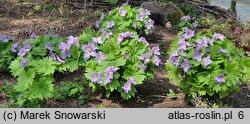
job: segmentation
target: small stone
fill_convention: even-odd
[[[173,3],[163,4],[159,2],[146,2],[142,4],[142,8],[147,9],[151,12],[150,18],[155,21],[156,24],[160,24],[163,27],[165,27],[166,23],[170,22],[171,25],[173,25],[177,24],[184,15],[180,8],[179,8],[175,5]]]

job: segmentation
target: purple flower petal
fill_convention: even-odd
[[[184,16],[180,19],[183,20],[191,20],[190,16],[188,15],[186,16]]]
[[[147,66],[146,66],[143,64],[142,64],[137,67],[141,70],[146,70]]]
[[[144,64],[146,64],[150,61],[150,57],[151,53],[149,52],[147,53],[146,53],[143,55],[139,57],[139,61],[140,60],[144,61]]]
[[[225,49],[222,49],[222,47],[219,51],[219,52],[225,54],[229,52]]]
[[[112,21],[108,21],[110,22],[107,22],[107,28],[111,28],[116,24]]]
[[[182,36],[182,38],[187,40],[188,39],[193,37],[195,33],[196,32],[191,30],[187,28],[186,27],[185,32]]]
[[[159,50],[160,52],[159,46],[156,46],[152,48],[152,50],[155,56],[156,55],[160,55],[160,54]]]
[[[181,65],[181,68],[183,68],[184,72],[188,72],[189,69],[192,68],[192,65],[190,64],[188,59],[184,59],[184,61]]]
[[[87,61],[91,56],[94,57],[96,56],[96,51],[94,51],[98,48],[96,47],[95,46],[92,42],[91,44],[84,45],[82,48],[82,49],[84,52],[84,57]]]
[[[102,75],[99,71],[98,73],[92,73],[91,77],[91,81],[94,83],[101,83],[102,81]]]
[[[95,57],[96,61],[99,63],[104,60],[106,60],[106,56],[104,55],[100,52],[98,52]]]
[[[158,66],[162,63],[161,62],[160,58],[156,55],[155,54],[153,61],[153,63],[157,66]]]
[[[95,37],[97,38],[92,38],[92,42],[96,43],[97,44],[103,44],[102,37]]]
[[[24,66],[29,63],[30,59],[23,59],[21,62],[20,67],[22,68],[26,67]]]
[[[214,39],[218,39],[222,41],[224,41],[224,37],[225,39],[224,35],[218,33],[214,33],[213,37]]]
[[[30,36],[29,38],[33,39],[37,37],[37,34],[33,32]]]
[[[215,82],[218,83],[224,83],[225,81],[224,75],[222,74],[218,75],[215,79]]]
[[[202,60],[204,64],[205,68],[206,67],[211,64],[212,64],[212,59],[211,61],[210,56],[206,56],[208,57],[203,58],[203,60]]]

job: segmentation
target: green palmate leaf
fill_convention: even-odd
[[[45,47],[36,47],[32,49],[32,54],[36,56],[43,56],[47,55],[47,51]]]
[[[70,59],[66,59],[65,65],[64,63],[61,67],[64,67],[62,68],[65,72],[66,71],[72,72],[77,70],[79,66],[79,64],[77,60],[72,58],[68,58]]]
[[[15,87],[16,91],[23,92],[21,91],[26,91],[33,83],[35,77],[35,73],[34,70],[30,69],[27,70],[29,71],[23,71],[20,73],[20,77],[18,78],[18,82],[16,86]]]
[[[215,84],[213,88],[216,92],[218,92],[222,89],[221,88],[219,84]]]
[[[112,65],[116,66],[114,67],[124,66],[126,63],[126,59],[122,58],[117,59],[116,61],[114,61]]]
[[[50,76],[44,76],[46,77],[42,77],[37,80],[35,80],[35,81],[28,90],[28,91],[24,93],[24,96],[29,100],[38,99],[42,99],[40,100],[50,98],[53,96],[53,86],[52,81],[53,83],[53,78]]]
[[[118,80],[113,80],[110,84],[106,85],[105,89],[110,91],[110,93],[114,91],[115,90],[117,90],[120,85]]]
[[[23,70],[24,69],[20,67],[21,62],[21,58],[19,56],[16,60],[12,61],[9,68],[12,69],[9,71],[13,74],[12,75],[16,77],[16,76],[20,75],[20,74]]]
[[[95,33],[92,29],[88,28],[84,30],[83,34],[79,37],[80,43],[81,44],[86,44],[92,41],[92,37],[96,36],[95,35]]]
[[[54,61],[50,58],[43,58],[43,59],[36,61],[34,59],[33,63],[37,64],[33,66],[36,66],[33,68],[37,71],[35,72],[41,73],[45,75],[48,75],[53,74],[56,68],[56,65],[59,65],[59,63]]]
[[[137,72],[133,75],[133,76],[137,84],[142,84],[146,77],[144,74],[145,73],[141,70]]]

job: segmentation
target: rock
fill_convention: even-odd
[[[168,21],[173,25],[177,24],[180,20],[182,16],[184,16],[183,12],[176,6],[173,3],[163,4],[159,2],[146,2],[142,4],[142,8],[147,9],[151,12],[150,18],[155,21],[156,24],[159,24],[164,27],[165,25]]]

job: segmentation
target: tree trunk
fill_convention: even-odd
[[[236,13],[236,2],[238,1],[232,0],[231,1],[231,5],[230,9],[235,15]]]

